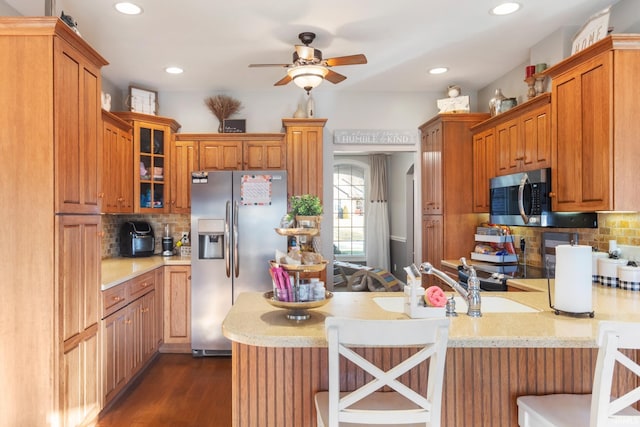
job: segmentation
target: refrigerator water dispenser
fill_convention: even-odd
[[[220,219],[200,219],[198,222],[198,230],[199,248],[198,255],[199,259],[220,259],[224,258],[224,254],[223,250],[224,246],[224,220]]]

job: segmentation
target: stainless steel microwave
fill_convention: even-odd
[[[553,212],[551,199],[549,195],[551,191],[551,169],[548,168],[490,178],[490,219],[491,223],[518,226],[555,227],[597,228],[597,214],[592,212],[581,213]]]

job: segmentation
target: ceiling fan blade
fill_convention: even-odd
[[[280,80],[274,84],[274,86],[278,86],[285,85],[292,81],[292,78],[287,74]]]
[[[290,66],[292,64],[249,64],[249,67],[282,67],[286,68]]]
[[[341,82],[347,78],[347,77],[341,74],[335,72],[329,69],[327,75],[326,73],[325,79],[332,83],[336,84]]]
[[[325,60],[326,64],[330,67],[335,66],[348,65],[367,64],[367,57],[363,54],[358,54],[356,55],[345,56],[339,57],[329,58]]]

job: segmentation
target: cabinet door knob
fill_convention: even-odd
[[[548,195],[551,199],[552,198],[556,197],[556,193],[552,192],[549,192]]]

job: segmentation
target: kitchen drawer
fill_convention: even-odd
[[[104,318],[125,306],[127,304],[126,297],[126,284],[120,284],[102,292],[103,310],[102,318]]]
[[[128,282],[129,289],[128,293],[130,302],[144,295],[149,292],[155,288],[155,270],[144,274],[133,279]]]

